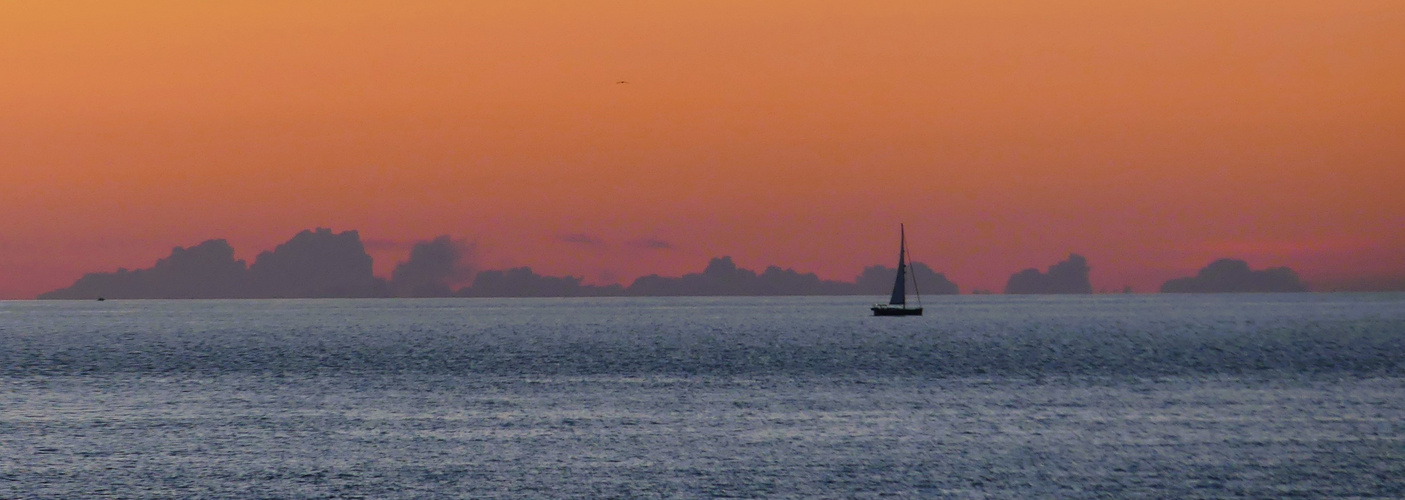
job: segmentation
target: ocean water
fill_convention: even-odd
[[[972,498],[1405,497],[1405,294],[1270,294],[1266,295],[1024,297],[972,296],[928,298],[923,318],[872,318],[865,297],[23,302],[0,302],[0,498],[565,498],[934,497]]]

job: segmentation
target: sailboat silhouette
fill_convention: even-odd
[[[889,303],[885,304],[876,304],[871,309],[875,316],[922,316],[923,310],[920,301],[920,295],[914,274],[913,287],[918,303],[917,307],[909,308],[906,304],[906,291],[907,255],[905,237],[905,228],[900,223],[900,253],[895,282]]]

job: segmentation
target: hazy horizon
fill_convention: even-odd
[[[0,298],[29,298],[95,271],[146,267],[174,247],[224,237],[247,262],[306,227],[359,228],[378,277],[389,277],[418,242],[444,235],[470,245],[478,269],[531,268],[545,276],[579,275],[586,284],[627,283],[643,275],[681,276],[719,255],[748,270],[780,265],[839,281],[895,259],[898,223],[906,223],[912,254],[966,289],[1002,290],[1013,271],[1045,267],[1077,252],[1092,264],[1091,289],[1151,291],[1223,257],[1242,259],[1255,269],[1290,267],[1316,290],[1405,287],[1405,76],[1405,3],[1394,1],[1123,2],[1104,0],[1039,4],[965,1],[813,2],[524,2],[254,2],[6,3],[0,10],[0,231]]]
[[[387,248],[410,248],[436,242],[451,243],[460,252],[446,271],[459,276],[446,282],[455,290],[470,285],[479,271],[504,271],[526,267],[538,273],[540,268],[528,263],[506,267],[486,267],[476,259],[476,245],[471,242],[453,239],[445,234],[434,239],[401,243],[367,238],[361,242],[366,253],[373,256],[378,253],[387,254]],[[1321,281],[1303,280],[1311,292],[1339,292],[1405,291],[1405,276],[1381,275]],[[579,278],[582,285],[602,287],[609,286],[629,286],[639,278],[649,276],[680,277],[699,271],[701,263],[718,258],[734,259],[733,254],[725,252],[694,263],[693,267],[674,274],[651,272],[635,276],[612,276],[613,281],[607,281],[597,276],[593,280],[588,273],[568,271],[559,275],[539,274],[544,277]],[[1161,282],[1138,288],[1129,284],[1118,286],[1094,286],[1091,293],[1120,293],[1129,286],[1134,293],[1157,293],[1165,282],[1191,278],[1214,260],[1244,260],[1256,269],[1267,268],[1233,255],[1224,255],[1194,267],[1182,270]],[[168,258],[168,254],[107,269],[91,269],[59,285],[28,296],[0,296],[0,300],[26,300],[70,286],[80,277],[95,274],[149,269],[158,261]],[[395,274],[406,266],[417,264],[410,251],[404,250],[405,259],[389,262],[373,259],[376,278],[391,282]],[[877,266],[890,267],[896,262],[874,262],[863,266],[846,276],[818,277],[828,281],[851,282],[868,268]],[[761,270],[773,267],[818,275],[815,271],[779,263],[739,265],[742,269]],[[988,287],[968,285],[953,279],[960,285],[962,294],[1000,292],[1006,285],[1000,284]],[[1056,262],[1052,259],[1044,263],[1031,263],[1009,270],[1007,277],[1024,272],[1035,271]],[[232,255],[241,262],[254,260],[238,256],[266,254],[272,248],[253,251],[235,249]],[[604,245],[600,240],[571,241],[585,239],[583,235],[565,235],[560,240],[572,243]],[[645,242],[631,241],[626,245],[652,245],[656,249],[672,249],[664,242],[650,240]],[[1108,282],[1094,273],[1089,274],[1093,282]],[[948,268],[934,270],[949,277],[954,274]],[[213,238],[200,242],[227,241],[223,238]],[[192,243],[189,247],[177,246],[170,248],[189,249],[199,245]],[[1296,269],[1290,264],[1278,266]]]
[[[578,274],[552,275],[539,273],[530,266],[495,269],[481,267],[472,244],[443,235],[414,243],[408,259],[397,263],[389,276],[372,273],[374,258],[367,253],[367,246],[356,229],[339,232],[326,228],[303,230],[275,248],[261,251],[252,262],[235,258],[236,250],[224,239],[211,239],[189,247],[177,247],[150,266],[88,272],[68,286],[46,291],[35,298],[63,299],[122,298],[298,298],[321,297],[509,297],[775,295],[887,295],[897,267],[874,263],[847,279],[825,279],[810,271],[774,264],[754,269],[737,265],[731,255],[713,256],[703,269],[671,276],[652,273],[616,283],[590,283]],[[1083,255],[1069,253],[1067,258],[1048,265],[1044,272],[1037,266],[1014,271],[1000,294],[1176,293],[1383,291],[1405,291],[1405,286],[1390,282],[1347,290],[1326,288],[1303,282],[1291,267],[1256,268],[1244,260],[1225,256],[1205,265],[1195,273],[1172,278],[1151,289],[1092,287],[1093,267]],[[921,261],[910,262],[909,292],[924,291],[929,294],[989,294],[997,290],[963,286]]]

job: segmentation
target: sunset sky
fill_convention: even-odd
[[[868,264],[895,264],[898,222],[906,223],[913,255],[963,287],[997,289],[1018,269],[1048,266],[1075,251],[1089,258],[1094,288],[1152,290],[1219,257],[1241,257],[1255,267],[1290,265],[1319,290],[1405,279],[1405,2],[1399,1],[800,1],[511,1],[389,2],[7,2],[0,5],[0,298],[21,299],[70,284],[85,272],[147,267],[176,247],[226,237],[246,261],[306,228],[359,229],[382,276],[407,257],[412,243],[446,234],[474,248],[471,263],[481,270],[527,265],[544,274],[573,274],[597,284],[700,271],[712,256],[731,255],[741,267],[781,266],[850,281]]]

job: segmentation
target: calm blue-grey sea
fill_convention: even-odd
[[[1268,294],[1264,295],[964,296],[927,298],[923,317],[873,318],[866,297],[0,302],[0,498],[412,498],[947,497],[966,498],[1405,497],[1405,294]]]

